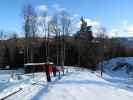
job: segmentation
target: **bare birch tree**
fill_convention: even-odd
[[[65,37],[69,35],[70,24],[71,22],[70,17],[68,13],[64,11],[62,11],[60,15],[61,20],[60,18],[61,24],[60,22],[61,27],[62,39],[61,52],[61,61],[62,59],[61,63],[62,61],[62,66],[64,66],[65,62],[65,50],[66,52],[65,48],[66,50],[65,43]]]
[[[23,10],[24,24],[25,39],[26,41],[26,62],[28,63],[29,62],[33,62],[33,56],[34,52],[31,46],[31,44],[34,40],[36,36],[37,28],[37,16],[35,12],[33,7],[30,5],[25,5]]]
[[[58,20],[58,15],[57,14],[53,16],[51,26],[52,24],[52,32],[53,32],[55,36],[56,46],[56,64],[59,65],[60,53],[60,41],[59,43],[60,39],[60,30],[58,21],[59,19]]]

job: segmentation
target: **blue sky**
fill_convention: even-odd
[[[55,4],[59,6],[59,8],[66,9],[72,16],[75,15],[75,17],[80,18],[80,16],[84,16],[87,19],[89,19],[95,22],[97,22],[101,24],[99,25],[106,27],[110,32],[110,34],[112,34],[111,32],[118,32],[122,30],[126,31],[128,33],[124,33],[123,32],[124,36],[130,35],[133,36],[133,0],[0,0],[0,30],[2,29],[6,31],[16,32],[21,33],[23,32],[22,25],[23,22],[22,17],[22,9],[24,5],[28,3],[33,5],[35,8],[40,6],[41,5],[46,5],[48,8],[49,15],[51,15],[54,10],[53,5],[55,5]]]

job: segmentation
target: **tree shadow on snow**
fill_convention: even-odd
[[[39,99],[42,95],[46,95],[48,92],[49,84],[45,84],[41,90],[37,93],[38,94],[34,96],[31,100],[39,100]]]
[[[49,89],[51,85],[56,83],[58,80],[58,78],[55,79],[55,80],[50,83],[49,83],[42,85],[42,84],[40,85],[44,87],[37,93],[38,94],[34,96],[31,100],[39,100],[39,99],[42,95],[45,96],[49,91]]]

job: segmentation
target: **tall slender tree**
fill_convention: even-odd
[[[58,20],[59,20],[58,17],[58,15],[56,13],[53,17],[51,25],[52,25],[52,32],[53,32],[55,36],[56,46],[56,64],[59,65],[59,61],[60,57],[59,52],[60,54],[60,32]]]
[[[61,27],[62,39],[61,52],[61,61],[62,59],[61,63],[62,61],[62,66],[64,66],[65,62],[65,50],[66,52],[65,48],[66,50],[65,45],[65,40],[66,38],[64,37],[68,36],[69,32],[70,24],[71,22],[69,14],[65,11],[62,11],[60,14],[61,20],[60,18],[61,24],[60,23]]]
[[[41,29],[40,32],[43,33],[44,42],[43,42],[45,46],[43,46],[43,59],[44,57],[46,61],[47,55],[47,20],[46,22],[47,16],[47,11],[43,11],[41,14],[39,22],[39,25]],[[45,47],[45,48],[44,49],[44,47]]]
[[[33,7],[29,4],[30,5],[25,5],[23,10],[24,24],[25,39],[26,43],[26,53],[25,51],[26,55],[26,62],[28,63],[29,62],[33,62],[33,56],[34,52],[31,46],[31,44],[34,40],[36,36],[37,28],[37,16],[35,12]]]

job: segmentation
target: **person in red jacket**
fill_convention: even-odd
[[[48,68],[50,69],[48,70],[50,74],[51,73],[54,72],[52,70],[52,66],[49,62]]]
[[[46,72],[47,82],[51,82],[50,71],[51,73],[50,64],[47,62],[45,66],[46,68]]]

